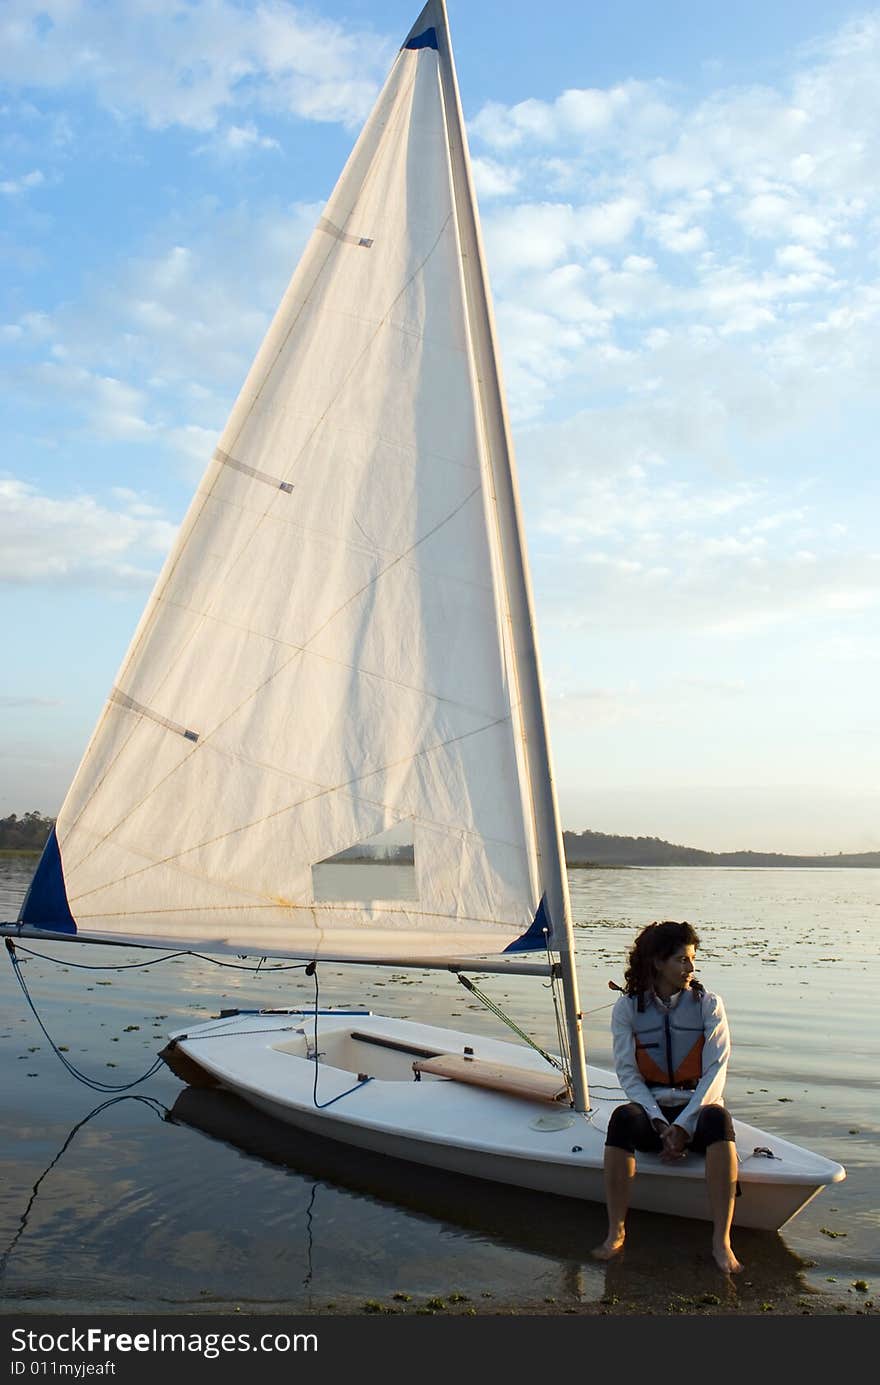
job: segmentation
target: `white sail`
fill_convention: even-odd
[[[444,30],[438,47],[431,3],[402,49],[287,290],[181,528],[58,819],[56,833],[22,913],[24,922],[71,928],[94,935],[193,943],[299,956],[408,957],[489,953],[545,941],[534,921],[545,890],[519,678],[523,621],[510,597],[492,450],[507,433],[496,362],[486,363],[487,285],[470,249],[476,225],[467,161]],[[314,897],[314,866],[401,823],[412,826],[417,899],[361,902]]]

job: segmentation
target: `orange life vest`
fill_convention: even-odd
[[[704,1045],[704,1030],[702,1004],[703,993],[689,990],[674,1007],[668,1010],[658,1004],[653,995],[645,997],[644,1009],[639,1010],[637,999],[633,997],[633,1018],[636,1062],[640,1073],[649,1086],[662,1086],[694,1088],[702,1075],[702,1053]]]

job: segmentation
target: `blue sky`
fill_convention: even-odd
[[[880,848],[878,426],[880,11],[827,3],[555,3],[447,0],[481,209],[518,456],[563,821],[567,827],[656,836],[715,849],[860,850]],[[4,646],[0,695],[0,812],[57,811],[171,539],[309,231],[418,6],[398,2],[238,3],[228,0],[6,0],[0,13],[0,245],[5,265],[0,303],[0,386],[6,443],[0,463],[0,597]]]

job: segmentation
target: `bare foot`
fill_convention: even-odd
[[[592,1257],[601,1261],[608,1261],[614,1258],[623,1248],[625,1237],[624,1233],[610,1234],[602,1244],[594,1248],[591,1253]]]
[[[722,1272],[732,1274],[739,1273],[743,1267],[736,1258],[729,1244],[717,1246],[713,1245],[713,1257],[717,1266]]]

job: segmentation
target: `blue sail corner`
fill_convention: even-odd
[[[505,954],[517,952],[533,951],[553,946],[553,932],[546,901],[546,896],[542,896],[532,923],[524,933],[504,950]]]
[[[413,36],[403,45],[404,49],[415,50],[429,48],[440,51],[435,27],[430,27],[418,35]]]
[[[55,932],[77,934],[77,927],[69,908],[61,858],[56,832],[53,826],[20,911],[17,922]]]

